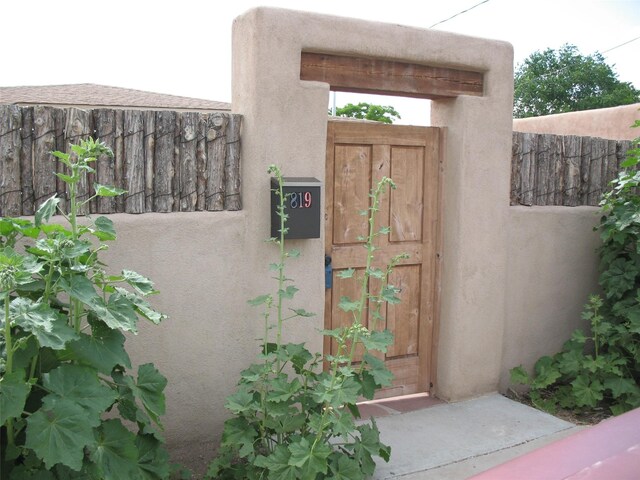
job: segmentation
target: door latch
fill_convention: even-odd
[[[332,288],[332,271],[331,256],[325,254],[325,288],[328,289]]]

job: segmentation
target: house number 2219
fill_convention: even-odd
[[[312,196],[310,191],[306,191],[302,192],[293,192],[289,193],[289,207],[293,209],[300,208],[310,208],[312,204]]]

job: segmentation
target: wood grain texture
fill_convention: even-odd
[[[105,143],[114,153],[113,158],[103,155],[91,166],[96,170],[79,184],[80,201],[94,196],[94,182],[127,190],[125,196],[92,198],[82,209],[81,213],[143,213],[148,212],[237,210],[242,208],[241,169],[241,116],[225,113],[214,113],[128,110],[116,109],[91,109],[13,106],[4,108],[0,122],[3,133],[0,149],[7,160],[3,162],[3,193],[0,202],[9,202],[12,207],[2,204],[2,210],[29,216],[45,200],[54,194],[59,196],[62,210],[68,210],[68,187],[62,179],[55,177],[55,173],[69,174],[68,168],[49,153],[56,150],[68,152],[70,145],[91,136]],[[16,117],[9,118],[6,113],[15,110]],[[21,197],[16,205],[16,195]],[[17,121],[18,129],[13,128]]]
[[[597,206],[603,192],[607,190],[612,179],[616,178],[621,169],[621,163],[632,142],[611,140],[589,137],[547,135],[513,132],[511,172],[511,205],[556,205],[573,206],[586,205]]]
[[[115,133],[116,129],[115,124],[116,118],[114,109],[98,109],[93,111],[95,133],[98,140],[104,142],[106,146],[113,150],[115,147]],[[96,180],[99,184],[115,186],[115,159],[106,155],[101,155],[98,159],[96,166]],[[95,213],[105,213],[103,214],[115,213],[116,209],[116,201],[114,197],[98,197],[96,205]]]
[[[174,126],[176,122],[176,113],[169,111],[161,111],[156,113],[156,131],[155,150],[154,157],[155,161],[154,190],[154,211],[159,212],[172,212],[174,203],[172,187],[174,174],[173,158],[174,160]]]
[[[240,166],[240,136],[242,121],[242,117],[235,115],[228,117],[227,142],[225,168],[225,209],[233,211],[242,209],[241,187]]]
[[[56,170],[56,166],[49,152],[56,150],[56,137],[55,116],[54,109],[50,107],[36,106],[34,110],[34,154],[33,158],[34,170],[34,195],[35,199],[34,212],[45,201],[52,196],[57,193],[56,178],[54,174]]]
[[[369,192],[371,188],[372,148],[367,145],[335,145],[335,152],[333,208],[334,227],[333,232],[333,243],[341,244],[364,243],[360,238],[367,234],[367,219],[360,213],[367,210],[369,206]]]
[[[154,176],[155,172],[154,167],[155,141],[155,112],[151,111],[144,111],[144,147],[145,175],[145,212],[153,212],[154,192]]]
[[[115,110],[115,121],[114,144],[113,152],[114,154],[114,186],[124,189],[125,180],[124,179],[124,167],[125,163],[124,150],[124,111],[120,110]],[[116,212],[120,213],[124,213],[124,195],[115,197]]]
[[[128,192],[124,194],[124,212],[136,214],[144,213],[146,209],[145,204],[145,173],[144,140],[144,116],[142,111],[136,110],[128,110],[124,112],[124,184],[123,188]]]
[[[21,150],[21,138],[22,116],[19,108],[12,105],[0,105],[0,216],[20,216],[22,209],[20,156]]]
[[[32,215],[35,213],[34,206],[33,174],[33,157],[34,135],[34,127],[33,122],[34,120],[33,107],[22,107],[21,149],[20,154],[21,181],[22,197],[22,215]]]
[[[461,95],[483,96],[483,73],[468,71],[445,67],[438,67],[381,59],[335,55],[309,52],[301,52],[300,79],[330,83],[331,90],[358,93],[373,93],[385,95],[398,95],[408,97],[433,99],[442,98],[451,98]]]
[[[205,128],[207,160],[207,173],[205,185],[205,209],[209,211],[217,211],[224,210],[225,174],[225,162],[227,146],[227,140],[226,135],[228,124],[228,117],[222,114],[215,113],[208,116]]]
[[[564,159],[566,166],[564,173],[564,188],[563,205],[568,206],[574,206],[578,205],[579,194],[580,190],[580,182],[581,152],[582,144],[581,137],[573,136],[565,136],[563,139],[563,149]]]
[[[424,187],[423,183],[424,161],[424,147],[391,147],[391,178],[400,178],[405,179],[401,187],[391,191],[390,215],[391,219],[390,223],[391,229],[390,240],[394,242],[411,241],[422,241],[422,219],[424,203],[423,199]]]

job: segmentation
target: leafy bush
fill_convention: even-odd
[[[575,410],[598,407],[607,407],[616,415],[640,406],[640,197],[637,190],[640,185],[640,173],[637,169],[640,162],[640,138],[635,141],[636,147],[628,152],[628,159],[621,165],[625,168],[612,183],[612,189],[604,195],[600,204],[602,213],[599,229],[603,244],[599,250],[601,271],[599,282],[603,290],[603,297],[592,295],[582,317],[590,323],[591,333],[586,335],[582,330],[576,330],[560,352],[552,357],[544,356],[537,361],[531,376],[521,366],[511,370],[511,382],[530,386],[530,397],[537,407],[553,412],[558,407]]]
[[[361,396],[372,399],[376,389],[390,384],[392,376],[382,361],[373,351],[384,352],[393,340],[389,331],[368,330],[363,323],[367,304],[398,303],[397,289],[387,283],[388,276],[395,263],[406,256],[396,257],[385,271],[373,267],[374,237],[390,232],[388,228],[375,229],[374,218],[379,208],[379,198],[387,186],[396,188],[391,179],[384,178],[372,193],[369,211],[369,234],[365,240],[368,253],[365,273],[360,279],[361,293],[358,299],[341,298],[340,308],[352,315],[352,325],[324,332],[337,344],[337,354],[324,357],[320,354],[311,354],[303,344],[282,343],[282,331],[284,322],[294,318],[314,315],[301,308],[285,308],[285,303],[293,298],[298,290],[285,275],[285,261],[298,256],[298,252],[285,250],[286,217],[281,172],[273,165],[268,171],[278,178],[280,187],[276,192],[279,198],[280,238],[271,240],[279,249],[279,262],[270,266],[276,272],[277,292],[256,297],[249,304],[264,306],[264,336],[258,361],[242,372],[237,391],[227,399],[226,407],[233,415],[225,424],[218,456],[209,466],[208,477],[227,479],[320,479],[324,478],[361,479],[373,474],[375,467],[373,457],[379,456],[388,461],[390,448],[381,443],[375,422],[356,424],[359,413],[356,403]],[[381,284],[380,290],[373,294],[369,289],[369,277],[375,277]],[[364,352],[361,363],[354,362],[356,348]],[[354,270],[347,270],[342,277],[354,276]],[[272,329],[275,329],[275,342],[270,339]],[[373,318],[381,318],[378,308]],[[269,321],[275,310],[275,323]]]
[[[156,293],[150,280],[130,270],[124,270],[118,275],[109,275],[97,256],[108,247],[104,242],[117,239],[112,221],[101,216],[86,225],[78,225],[78,209],[98,196],[117,196],[124,191],[95,184],[95,196],[83,201],[78,200],[77,185],[85,174],[93,171],[90,165],[101,155],[114,155],[104,144],[89,139],[71,147],[72,153],[52,152],[65,167],[65,173],[56,174],[68,186],[70,213],[60,212],[70,227],[48,222],[59,206],[60,199],[54,195],[39,208],[33,221],[13,218],[0,218],[0,300],[4,313],[0,318],[1,341],[0,420],[2,427],[2,479],[157,479],[169,477],[168,455],[164,448],[159,417],[165,412],[164,388],[167,382],[151,363],[139,366],[136,376],[130,375],[131,361],[124,347],[124,332],[136,333],[139,316],[157,324],[165,317],[153,310],[144,297]],[[127,424],[138,429],[135,434]]]

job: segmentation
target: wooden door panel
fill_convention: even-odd
[[[335,181],[333,209],[334,226],[333,231],[333,243],[338,244],[363,243],[358,238],[367,234],[367,218],[359,214],[362,210],[366,210],[369,204],[369,193],[371,182],[372,147],[368,145],[336,145],[335,152],[334,176],[340,181]]]
[[[389,283],[401,288],[399,304],[382,306],[380,325],[373,325],[371,315],[362,322],[376,329],[389,329],[394,335],[394,341],[384,357],[387,366],[395,376],[393,386],[377,394],[377,398],[427,391],[431,382],[433,330],[437,314],[440,181],[439,132],[436,128],[396,126],[345,122],[329,122],[327,140],[325,252],[332,257],[333,272],[333,288],[326,291],[325,328],[331,329],[350,324],[353,317],[338,308],[340,297],[359,298],[359,281],[366,263],[366,252],[359,237],[368,234],[367,217],[360,213],[369,207],[370,191],[384,175],[392,178],[398,187],[382,196],[375,227],[391,226],[391,234],[377,237],[374,266],[382,268],[396,255],[407,253],[409,258],[400,262],[390,276]],[[340,270],[356,268],[356,275],[350,279],[337,278]],[[336,342],[325,341],[325,352],[336,354]],[[371,286],[376,287],[376,281],[371,279]],[[376,308],[372,302],[369,312]]]
[[[394,242],[413,241],[420,242],[422,237],[423,199],[424,186],[423,182],[424,172],[424,160],[425,152],[423,147],[391,147],[391,177],[397,185],[396,189],[391,191],[390,208],[391,228],[390,241]]]
[[[419,265],[405,265],[396,267],[390,275],[389,283],[400,289],[398,296],[401,300],[400,304],[387,305],[386,327],[394,334],[394,342],[386,354],[386,358],[413,355],[418,354],[418,345],[420,305],[421,274]]]

